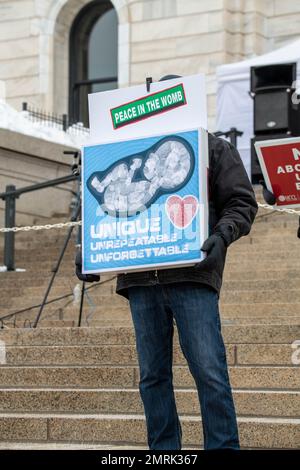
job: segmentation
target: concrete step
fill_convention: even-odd
[[[245,325],[249,326],[256,325],[267,326],[271,325],[280,326],[280,325],[293,326],[299,325],[299,316],[287,315],[283,316],[281,315],[275,316],[255,317],[251,318],[245,317],[233,316],[227,315],[229,316],[222,316],[222,321],[223,325]],[[85,321],[82,322],[82,326],[95,327],[105,327],[113,325],[116,326],[127,326],[132,324],[131,318],[129,314],[127,318],[123,317],[109,318],[105,317],[101,317],[101,319],[96,318],[91,320]]]
[[[223,318],[235,318],[240,316],[244,316],[245,318],[252,319],[256,317],[275,318],[283,315],[297,317],[299,318],[300,312],[300,302],[290,303],[283,303],[279,302],[273,303],[267,303],[263,300],[258,303],[247,304],[231,303],[230,302],[226,303],[221,302],[220,308]]]
[[[238,261],[230,259],[226,260],[226,272],[236,272],[247,271],[251,272],[264,271],[271,271],[280,269],[284,270],[288,270],[292,271],[300,269],[300,265],[298,257],[293,261],[292,258],[272,259],[265,259],[261,258],[260,260],[256,259],[248,258],[240,258]]]
[[[251,252],[247,251],[238,251],[233,249],[228,251],[226,259],[226,263],[232,263],[240,261],[244,264],[249,263],[266,263],[267,261],[271,261],[278,260],[277,263],[281,260],[285,260],[288,262],[293,260],[298,262],[296,267],[299,267],[300,257],[296,251],[294,250],[277,251],[273,250],[261,250],[253,249]]]
[[[264,219],[269,220],[275,219],[279,220],[283,219],[288,220],[295,218],[298,215],[293,213],[288,213],[284,211],[278,210],[270,210],[260,207],[259,206],[257,215],[255,219],[255,223],[258,223]],[[265,201],[262,200],[262,203],[265,204]],[[293,208],[298,211],[299,208]]]
[[[269,210],[265,208],[259,207],[258,210],[255,220],[255,224],[270,220],[283,220],[281,219],[290,220],[297,218],[297,214],[293,213],[289,213],[285,212],[285,210],[273,210]],[[265,205],[267,203],[262,199],[261,203]],[[293,209],[297,210],[297,207]]]
[[[221,308],[224,312],[225,305],[228,311],[240,311],[242,307],[246,314],[253,311],[260,314],[264,311],[262,305],[273,305],[272,312],[280,311],[280,304],[284,304],[291,305],[291,311],[295,313],[295,304],[300,305],[300,292],[298,289],[284,290],[285,289],[269,290],[268,289],[256,291],[247,290],[233,291],[223,291],[220,298]],[[109,306],[117,313],[118,307],[127,307],[128,301],[124,298],[117,295],[106,296],[92,293],[90,298],[99,312]],[[22,297],[18,298],[1,300],[1,312],[5,312],[4,308],[11,309],[10,311],[38,305],[42,302],[43,295],[31,297],[25,301]],[[59,307],[68,301],[72,300],[72,296],[68,298],[56,301],[54,307]],[[55,296],[50,296],[49,301],[55,299]],[[235,304],[236,310],[231,310]],[[84,305],[88,307],[87,300]],[[256,309],[256,304],[261,306]],[[96,313],[96,309],[94,310],[94,318]]]
[[[231,318],[229,317],[223,317],[222,322],[227,325],[241,325],[239,326],[246,325],[250,326],[253,325],[258,325],[265,326],[271,324],[275,326],[285,325],[292,326],[299,324],[299,316],[295,317],[291,316],[287,316],[265,317],[260,317],[248,319],[247,317],[245,318],[235,316]],[[95,323],[95,326],[100,326],[100,323]],[[108,325],[106,321],[103,326]],[[126,324],[122,321],[122,325]],[[89,326],[93,326],[92,322]]]
[[[269,279],[270,281],[280,279],[278,280],[300,278],[300,268],[279,268],[277,265],[277,269],[257,269],[229,270],[226,265],[224,273],[224,280],[238,280],[242,281],[251,280],[257,281],[261,280],[265,281]],[[51,273],[46,273],[43,271],[34,272],[32,270],[24,272],[8,272],[0,274],[1,284],[7,293],[7,288],[12,288],[13,285],[16,290],[20,287],[42,286],[46,287],[50,279]],[[55,283],[58,283],[63,286],[75,285],[80,282],[72,272],[69,271],[63,274],[59,274],[56,278]],[[105,280],[105,285],[111,286],[115,286],[116,282],[116,276],[111,276],[112,281],[107,281],[104,275],[101,275],[101,282]]]
[[[20,271],[16,271],[17,276],[18,276],[23,273],[31,274],[33,278],[41,275],[43,279],[47,279],[49,280],[52,274],[55,265],[55,261],[49,261],[41,263],[36,260],[32,262],[20,262],[16,261],[15,266],[15,270],[22,270],[22,273]],[[75,272],[74,263],[66,262],[64,261],[60,267],[59,271],[59,275],[73,277]],[[5,273],[0,273],[1,279],[3,275],[3,279],[13,273],[3,272]],[[2,265],[1,261],[0,265]]]
[[[30,252],[26,250],[24,252],[23,250],[15,256],[16,263],[24,263],[26,264],[31,263],[35,264],[47,262],[51,263],[56,263],[60,253],[60,250],[54,251],[46,248],[42,250],[35,249]],[[72,263],[74,266],[75,253],[75,249],[74,252],[68,252],[64,255],[62,263]]]
[[[8,365],[87,365],[100,364],[130,365],[137,364],[136,349],[134,345],[100,345],[98,346],[28,346],[10,346],[6,347],[5,356],[5,362],[3,357],[3,364]],[[174,347],[174,363],[182,365],[186,363],[185,359],[179,347]],[[230,364],[234,364],[234,345],[227,345],[227,356]],[[246,361],[247,355],[244,359]]]
[[[143,415],[129,414],[125,415],[101,414],[94,415],[42,414],[16,413],[6,414],[0,413],[0,431],[3,442],[12,440],[61,442],[63,441],[84,443],[85,442],[116,444],[146,445],[146,438],[145,419]],[[238,418],[239,432],[242,447],[259,448],[298,448],[300,436],[300,420],[289,418]],[[181,420],[183,435],[183,444],[199,446],[203,444],[201,419],[197,416],[181,416]]]
[[[98,310],[96,314],[94,314],[93,310],[86,305],[83,310],[81,327],[98,326],[118,326],[119,322],[124,323],[125,321],[125,326],[129,326],[132,324],[131,315],[129,308],[113,310],[113,308],[109,309]],[[44,310],[38,324],[40,329],[45,321],[44,327],[46,327],[48,321],[51,321],[50,326],[55,326],[55,324],[51,325],[53,321],[62,321],[66,322],[69,321],[76,322],[76,325],[69,325],[72,326],[77,326],[79,315],[79,306],[75,306],[73,310],[69,310],[64,314],[63,310],[59,309],[50,311]],[[16,324],[17,328],[30,328],[30,323],[36,319],[39,310],[36,307],[34,310],[22,312],[14,317],[7,318],[4,322],[4,326],[10,328],[14,328],[14,323],[13,319],[17,317]],[[1,318],[5,317],[5,313],[0,308]],[[10,313],[13,310],[8,309]],[[97,326],[96,323],[100,323]],[[62,326],[60,323],[58,326]]]
[[[261,255],[264,260],[271,258],[273,253],[273,258],[278,257],[283,257],[283,253],[286,253],[289,258],[291,253],[297,254],[299,250],[299,243],[295,244],[290,242],[279,244],[275,241],[271,240],[264,244],[248,244],[240,245],[234,244],[229,247],[227,253],[227,260],[241,259],[248,258],[252,259],[256,262],[258,255]]]
[[[246,291],[267,290],[276,290],[282,288],[282,279],[268,279],[244,280],[224,280],[222,290],[223,293],[229,293],[233,291],[241,291],[248,290]],[[300,278],[292,277],[284,284],[287,290],[287,291],[296,289],[300,289]]]
[[[275,290],[269,289],[260,289],[259,286],[257,291],[249,290],[238,290],[222,291],[220,299],[223,304],[229,303],[248,304],[258,303],[262,302],[267,303],[276,303],[280,302],[287,303],[296,303],[300,302],[300,288],[290,289],[286,286],[282,287]]]
[[[0,273],[0,277],[1,281],[21,282],[24,280],[30,279],[34,285],[36,279],[40,282],[47,284],[49,282],[53,272],[49,269],[41,269],[41,266],[37,269],[31,265],[24,266],[17,263],[16,266],[16,271],[5,272]],[[56,282],[62,279],[77,279],[75,275],[75,271],[71,269],[69,265],[65,265],[67,266],[62,266],[55,278]],[[25,270],[23,271],[17,271],[19,269]]]
[[[21,292],[31,293],[45,291],[48,286],[51,277],[51,273],[38,272],[36,275],[32,272],[27,272],[25,273],[15,273],[18,274],[23,274],[23,276],[20,275],[12,276],[12,273],[2,273],[0,278],[4,291],[4,295]],[[60,292],[70,291],[71,292],[74,287],[79,284],[81,288],[81,281],[72,273],[68,272],[55,278],[55,280],[52,289],[60,289]],[[116,282],[116,276],[111,277],[111,280],[107,280],[104,276],[101,276],[101,287],[96,287],[105,291],[110,290],[114,291]],[[93,284],[93,289],[99,284],[98,283]],[[30,291],[26,291],[29,287]]]
[[[19,232],[15,234],[15,247],[22,249],[29,249],[33,247],[50,246],[63,246],[67,232],[56,232],[55,235],[53,231],[49,232],[44,230],[40,232],[34,232],[29,233]],[[73,234],[69,242],[68,248],[71,248],[76,245],[76,239]],[[0,244],[0,249],[4,248],[4,238],[2,238]]]
[[[39,321],[38,326],[40,328],[63,328],[76,327],[78,324],[78,317],[76,321],[75,316],[74,315],[74,319],[62,320],[57,319],[57,320],[50,319],[48,320],[43,320],[43,318]],[[24,328],[29,329],[33,328],[35,318],[37,314],[36,314],[30,318],[26,317],[23,320],[19,319],[15,321],[11,320],[4,321],[5,328],[6,330],[13,329],[22,329]]]
[[[4,366],[0,365],[0,388],[58,388],[62,389],[69,388],[93,389],[102,388],[120,388],[125,389],[139,386],[139,369],[137,365],[119,366],[115,365],[103,366],[98,365],[92,366],[85,365],[81,366]],[[254,389],[267,390],[300,390],[300,379],[299,368],[294,366],[276,366],[230,366],[229,371],[231,384],[233,388],[248,390]],[[186,388],[191,388],[195,386],[194,380],[187,366],[173,365],[173,379],[175,387]]]
[[[96,305],[94,311],[93,307],[89,307],[88,300],[84,302],[83,316],[84,320],[88,316],[92,318],[97,317],[99,320],[104,319],[108,319],[112,320],[129,318],[130,313],[127,301],[123,306],[114,306],[114,301],[109,304],[106,303],[101,306]],[[64,320],[78,318],[80,305],[76,303],[74,305],[72,296],[69,298],[48,304],[45,307],[41,319],[47,320],[64,319]],[[18,321],[21,322],[27,319],[32,319],[36,317],[38,312],[38,307],[31,310],[26,310],[18,315],[17,316]],[[11,314],[13,312],[18,311],[25,307],[29,308],[30,306],[23,304],[21,308],[16,308],[13,306],[5,306],[7,307],[0,306],[0,317]],[[41,298],[39,301],[31,305],[41,305]]]
[[[261,235],[268,234],[275,231],[279,234],[293,234],[296,238],[297,227],[299,223],[297,214],[290,217],[282,216],[278,216],[272,217],[263,217],[259,219],[256,219],[255,223],[252,226],[249,236],[253,236],[257,234]]]
[[[41,304],[44,296],[44,292],[42,290],[39,295],[9,298],[2,298],[0,305],[1,311],[5,308],[9,308],[14,311],[18,309],[27,308],[32,306]],[[115,294],[110,296],[100,294],[98,295],[89,290],[89,295],[94,304],[96,304],[102,308],[106,308],[106,306],[112,306],[116,309],[128,305],[128,301],[125,298]],[[51,293],[48,299],[49,303],[52,299],[55,303],[54,307],[60,307],[66,303],[73,300],[73,296],[70,291],[69,291],[56,295]],[[57,297],[63,296],[64,295],[68,295],[69,297],[55,301]],[[85,305],[88,306],[88,301],[85,299]],[[97,290],[95,288],[94,292]]]
[[[275,239],[268,239],[266,243],[247,243],[242,244],[238,242],[232,244],[229,248],[227,254],[233,254],[239,256],[245,255],[251,256],[254,254],[259,252],[263,255],[268,255],[272,252],[274,255],[274,250],[282,251],[286,251],[287,247],[289,251],[296,253],[299,251],[299,239],[295,238],[293,240],[289,240],[281,239],[280,242],[277,238]]]
[[[232,310],[225,314],[221,311],[221,320],[223,325],[250,325],[248,326],[257,325],[273,325],[278,326],[282,324],[285,325],[299,325],[300,319],[300,313],[296,315],[292,312],[284,314],[280,313],[264,314],[264,313],[248,316],[246,312],[241,312],[233,313]],[[87,327],[98,327],[121,326],[128,326],[132,325],[132,321],[130,312],[123,313],[122,316],[113,314],[107,315],[100,313],[87,319],[83,315],[82,326]],[[69,317],[65,317],[70,319],[70,321],[76,321],[77,316],[74,313],[73,320]],[[17,326],[22,328],[22,322]],[[30,325],[25,324],[25,328]]]
[[[243,317],[238,315],[233,316],[227,315],[222,315],[221,321],[223,325],[240,326],[270,326],[268,325],[277,326],[281,325],[286,326],[294,326],[299,325],[299,315],[294,317],[291,313],[290,315],[281,315],[263,316],[259,317],[259,316],[249,318],[244,315]],[[87,325],[88,326],[107,326],[107,322],[105,325],[100,325],[100,322],[96,323],[95,324]]]
[[[43,450],[51,451],[60,450],[69,450],[67,451],[76,450],[114,450],[118,451],[137,450],[147,450],[148,447],[140,445],[133,446],[127,445],[100,444],[86,443],[83,444],[79,443],[70,443],[66,442],[62,443],[52,442],[43,442],[45,443],[37,442],[0,442],[0,450],[34,450],[32,451]],[[191,449],[191,447],[183,447],[183,450],[187,450]]]
[[[78,323],[77,322],[78,319],[74,317],[74,320],[69,319],[69,320],[44,320],[42,318],[38,324],[39,329],[40,328],[63,328],[76,327]],[[32,325],[33,327],[33,322]]]
[[[252,245],[256,245],[258,249],[266,247],[269,247],[271,243],[275,243],[281,245],[293,244],[297,245],[297,238],[295,238],[295,232],[292,230],[288,230],[284,229],[279,232],[276,230],[270,230],[268,229],[264,232],[255,233],[255,229],[253,228],[248,236],[243,236],[234,242],[234,243],[229,247],[233,249],[239,247],[247,247]]]
[[[25,287],[23,286],[19,287],[15,286],[5,287],[5,297],[8,298],[14,295],[16,298],[25,296],[28,298],[35,298],[44,294],[49,284],[45,282],[43,286],[39,286],[33,285]],[[81,284],[79,280],[72,282],[66,283],[62,286],[58,281],[54,284],[51,290],[51,297],[57,297],[61,296],[65,294],[73,294],[75,287],[79,285],[81,290]],[[109,285],[105,283],[104,285],[99,284],[93,289],[103,296],[111,297],[115,292],[115,285]]]
[[[278,326],[282,325],[287,326],[298,326],[300,322],[300,314],[296,315],[292,312],[283,314],[266,314],[262,313],[260,317],[258,314],[249,316],[242,312],[232,313],[232,311],[228,313],[221,312],[221,321],[223,325],[238,326]],[[125,327],[132,326],[132,318],[129,310],[119,315],[117,313],[106,315],[102,312],[90,317],[87,312],[83,312],[81,327],[90,327],[94,328],[101,327]],[[78,310],[76,310],[72,316],[70,315],[63,317],[65,320],[59,320],[60,316],[58,313],[55,317],[51,316],[52,320],[48,319],[47,315],[43,316],[38,325],[38,329],[53,327],[62,327],[77,326],[78,322]],[[33,325],[36,315],[27,316],[22,314],[16,324],[8,321],[4,322],[6,329],[21,328],[30,329]],[[53,318],[58,318],[54,321]]]
[[[44,282],[49,281],[52,272],[43,269],[40,265],[38,269],[34,268],[30,265],[28,265],[25,271],[8,271],[0,273],[1,280],[5,280],[18,281],[25,279],[29,279],[29,278],[33,280],[42,278],[41,280]],[[56,280],[66,279],[65,278],[67,274],[71,278],[76,279],[75,271],[70,269],[70,266],[62,266],[56,275]],[[16,269],[23,267],[18,265],[17,264]]]
[[[252,317],[252,318],[237,316],[229,316],[223,316],[222,323],[226,325],[245,325],[249,326],[256,325],[260,325],[265,326],[270,325],[281,326],[279,325],[294,326],[299,325],[300,317],[291,315],[276,315],[261,317]],[[132,322],[129,313],[127,317],[103,317],[92,319],[83,317],[81,323],[82,327],[106,327],[114,325],[115,326],[127,326],[133,323]],[[63,320],[43,320],[38,323],[38,328],[61,327],[59,328],[72,327],[76,327],[78,324],[78,314],[73,316],[73,319]],[[5,327],[12,328],[32,328],[34,324],[34,318],[27,319],[13,323],[5,322]]]
[[[248,281],[271,280],[269,281],[278,280],[287,280],[296,278],[300,278],[300,269],[284,268],[286,269],[278,269],[269,270],[265,269],[249,270],[228,270],[226,266],[225,267],[223,280],[226,281],[232,280],[235,281]]]
[[[278,280],[274,280],[267,278],[269,279],[253,280],[238,280],[232,281],[225,280],[223,284],[222,294],[231,291],[270,290],[280,289],[282,286],[282,279]],[[3,297],[10,300],[12,296],[21,297],[25,296],[30,299],[42,294],[47,290],[48,283],[44,283],[44,285],[37,286],[34,284],[30,286],[26,286],[22,283],[20,287],[13,285],[5,286],[5,292]],[[76,286],[81,287],[81,283],[77,280],[62,283],[56,282],[51,290],[51,297],[57,297],[68,293],[72,294]],[[92,291],[97,293],[99,295],[106,297],[115,296],[115,282],[96,285]],[[298,289],[300,285],[300,277],[293,277],[289,279],[286,287],[288,291],[292,289]],[[2,299],[0,303],[4,303]]]
[[[0,340],[8,346],[91,346],[116,345],[131,345],[135,344],[135,337],[133,325],[126,327],[101,327],[95,328],[81,327],[67,328],[63,329],[57,328],[18,329],[0,330]],[[300,324],[295,326],[240,326],[222,325],[222,332],[225,343],[232,344],[284,344],[293,342],[295,338],[300,337]],[[179,344],[177,327],[174,324],[174,344]]]
[[[12,277],[10,273],[6,275],[3,273],[1,276],[1,285],[5,291],[6,295],[9,289],[16,292],[20,290],[20,289],[33,288],[38,290],[42,289],[46,289],[49,283],[51,275],[46,275],[42,272],[35,275],[30,272],[26,272],[24,276],[18,276]],[[56,277],[54,283],[53,288],[58,287],[71,290],[78,283],[81,287],[81,283],[75,275],[69,273],[68,275],[63,275]],[[111,281],[106,281],[106,280],[103,275],[101,278],[101,282],[105,281],[102,288],[105,286],[110,288],[111,286],[115,287],[115,276],[113,276]]]
[[[78,322],[78,318],[73,320],[47,320],[43,321],[43,320],[38,323],[38,327],[41,328],[68,328],[70,327],[77,326]],[[30,320],[26,319],[27,320],[17,322],[16,326],[12,324],[10,328],[33,328],[34,324],[34,320]],[[6,324],[4,325],[9,327],[9,324],[5,323]]]
[[[249,305],[243,304],[227,304],[221,303],[220,310],[221,317],[223,321],[228,320],[232,321],[241,319],[251,324],[264,319],[270,322],[294,319],[299,325],[300,319],[300,303],[278,303],[274,304],[270,303],[258,303]],[[95,302],[96,308],[94,309],[87,304],[84,305],[82,320],[82,326],[117,326],[121,323],[131,327],[132,319],[129,307],[127,304],[121,307],[116,306],[106,307],[106,305],[99,306]],[[59,303],[56,302],[46,307],[42,315],[41,320],[49,321],[62,319],[65,321],[77,321],[79,314],[79,305],[64,309],[59,307]],[[37,307],[35,309],[24,312],[17,316],[17,325],[27,327],[29,326],[28,322],[32,321],[36,318],[38,311]],[[6,308],[0,308],[0,313],[1,317],[11,313],[16,310],[13,306]],[[7,320],[4,325],[13,323]]]
[[[42,255],[46,253],[44,252],[50,253],[54,255],[59,253],[64,243],[64,240],[62,240],[61,243],[57,242],[42,243],[35,243],[24,247],[23,244],[19,248],[17,244],[15,244],[15,257],[21,256],[28,255],[35,255],[33,254]],[[74,242],[70,242],[66,249],[64,255],[67,257],[73,255],[76,251],[76,246]]]
[[[20,232],[18,232],[15,237],[15,248],[18,250],[29,250],[37,248],[46,247],[48,246],[53,247],[62,247],[65,240],[65,236],[56,237],[52,238],[46,237],[42,239],[37,237],[35,232],[34,237],[28,238],[20,238]],[[67,249],[73,249],[76,245],[76,241],[73,237],[69,242]],[[4,248],[4,243],[3,240],[0,244],[0,250]]]
[[[137,360],[136,349],[134,345],[103,345],[99,346],[7,346],[5,352],[6,356],[2,358],[2,365],[95,365],[133,365],[137,364]],[[227,344],[226,347],[228,364],[232,365],[292,365],[293,354],[295,351],[290,344]],[[174,345],[174,364],[181,365],[186,365],[186,361],[178,345]],[[4,355],[2,346],[2,356]]]
[[[55,265],[56,265],[58,259],[60,254],[59,249],[57,253],[53,254],[48,253],[47,247],[45,246],[44,255],[35,256],[37,255],[34,249],[31,253],[24,251],[19,255],[15,257],[15,267],[22,267],[26,268],[31,265],[40,270],[48,269]],[[61,268],[65,267],[67,264],[73,267],[75,258],[75,252],[71,254],[67,253],[63,258],[61,264]]]
[[[34,285],[35,287],[40,289],[47,286],[49,282],[50,278],[45,278],[45,272],[43,278],[38,278],[34,276],[30,275],[27,277],[11,277],[10,274],[4,275],[2,272],[1,279],[1,285],[3,289],[6,296],[11,292],[23,292],[25,289]],[[69,283],[67,278],[63,285],[68,285]]]
[[[6,389],[0,388],[0,413],[12,412],[17,413],[29,413],[37,411],[41,413],[60,413],[95,414],[99,413],[116,414],[143,414],[143,405],[138,388],[125,389],[87,389],[83,390],[73,389],[23,389]],[[300,391],[288,391],[234,390],[233,395],[238,416],[269,417],[287,417],[300,418]],[[175,396],[178,412],[182,415],[201,415],[197,390],[193,387],[189,389],[175,389]]]
[[[222,304],[240,304],[273,303],[300,303],[300,290],[296,288],[292,289],[282,288],[274,290],[270,289],[261,289],[256,291],[250,290],[222,290],[220,299]],[[128,304],[128,300],[123,297],[116,294],[105,295],[98,287],[88,292],[92,300],[96,305],[101,306],[112,305],[116,308],[119,306],[124,306]],[[43,298],[43,291],[38,295],[27,296],[25,301],[23,297],[7,298],[1,299],[1,307],[12,307],[15,309],[40,304]],[[63,290],[62,292],[57,294],[53,293],[49,296],[49,301],[61,295],[72,293]]]

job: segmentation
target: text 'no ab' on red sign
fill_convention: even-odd
[[[300,206],[300,138],[292,138],[290,139],[281,139],[256,142],[255,146],[260,164],[267,188],[272,191],[276,198],[276,206]]]

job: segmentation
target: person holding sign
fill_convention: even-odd
[[[116,292],[129,300],[135,334],[140,374],[139,389],[143,404],[146,420],[148,445],[150,450],[180,450],[182,445],[182,430],[177,411],[173,387],[172,348],[175,321],[177,327],[181,348],[186,359],[197,388],[201,409],[204,444],[204,449],[239,449],[239,437],[235,410],[229,378],[225,348],[222,336],[219,312],[219,298],[227,249],[232,242],[249,233],[258,208],[253,190],[238,151],[226,141],[208,133],[209,167],[209,236],[201,247],[208,255],[203,261],[188,267],[175,267],[118,274]],[[76,260],[76,273],[79,279],[88,282],[97,281],[101,278],[96,274],[82,274],[81,254],[78,252]],[[163,79],[175,78],[169,76]]]

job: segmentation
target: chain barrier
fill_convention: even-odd
[[[72,227],[81,225],[81,221],[74,221],[72,222],[67,222],[63,223],[51,224],[32,226],[15,227],[7,228],[0,228],[0,233],[15,232],[26,231],[30,231],[32,230],[37,231],[45,229],[47,230],[55,228],[59,228]]]
[[[7,228],[0,228],[0,233],[27,231],[37,231],[46,229],[47,230],[56,228],[60,229],[60,228],[80,226],[83,223],[80,221],[75,221],[71,222],[51,224],[32,226],[15,227]],[[287,213],[290,214],[294,214],[300,216],[300,210],[298,211],[293,209],[285,208],[274,207],[267,204],[258,203],[258,207],[268,210]]]
[[[299,215],[300,217],[300,210],[298,211],[294,209],[284,208],[275,207],[271,206],[272,205],[258,203],[258,207],[268,210],[276,211],[279,212],[283,212],[291,214]]]

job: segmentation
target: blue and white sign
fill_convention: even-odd
[[[82,161],[82,249],[84,273],[123,272],[180,265],[190,265],[201,261],[204,257],[201,247],[207,236],[207,134],[202,128],[186,131],[115,142],[88,145],[83,148]]]

